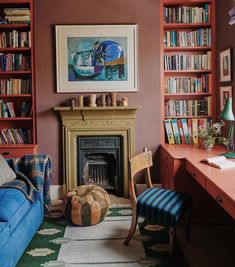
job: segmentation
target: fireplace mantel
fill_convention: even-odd
[[[128,198],[128,159],[135,154],[135,129],[136,111],[142,108],[139,106],[130,106],[126,107],[120,106],[114,107],[109,106],[105,107],[54,107],[54,110],[59,112],[61,117],[62,123],[63,154],[63,176],[64,190],[68,190],[78,186],[77,177],[77,138],[80,136],[92,136],[118,135],[122,137],[123,143],[123,196]]]

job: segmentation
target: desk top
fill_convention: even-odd
[[[210,151],[198,147],[198,145],[176,145],[162,144],[162,147],[170,154],[172,158],[177,159],[184,159],[189,162],[210,182],[221,191],[228,197],[235,207],[235,168],[225,169],[227,170],[222,170],[201,162],[200,161],[205,158],[219,156],[221,153],[226,152],[226,149],[222,146],[217,145]]]

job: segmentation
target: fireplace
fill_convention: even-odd
[[[101,183],[102,179],[98,173],[103,172],[103,183],[107,183],[106,188],[118,196],[128,197],[128,159],[135,154],[135,129],[136,111],[141,108],[137,106],[132,106],[124,107],[120,106],[114,107],[109,106],[107,107],[54,107],[54,111],[59,111],[62,121],[62,130],[63,158],[63,191],[65,192],[83,183],[82,177],[88,179],[95,175],[92,179],[94,183]],[[102,139],[106,139],[104,146],[113,143],[110,148],[107,149],[105,153],[102,153],[102,148],[98,147]],[[82,164],[85,166],[79,167],[78,161],[83,157]],[[90,144],[92,138],[96,139],[95,143]],[[118,169],[113,172],[112,166]],[[90,152],[86,151],[89,145]]]
[[[78,181],[78,185],[91,183],[99,186],[108,191],[106,192],[112,193],[118,196],[123,196],[122,187],[122,176],[123,178],[122,169],[122,144],[120,136],[79,136],[77,139],[77,159],[78,173],[77,177]]]

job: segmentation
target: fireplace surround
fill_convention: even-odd
[[[54,107],[54,110],[59,112],[62,123],[63,158],[63,186],[64,192],[77,186],[83,183],[80,176],[78,166],[78,157],[80,157],[78,147],[79,138],[104,137],[108,138],[111,137],[119,137],[121,145],[120,148],[121,152],[120,157],[121,166],[119,188],[118,186],[113,190],[114,194],[119,196],[128,197],[128,159],[135,154],[135,131],[136,111],[142,107],[136,106],[132,106],[124,107],[120,106],[114,107],[110,106],[108,107]],[[114,152],[101,157],[101,162],[95,162],[91,155],[89,159],[91,165],[96,163],[107,164]],[[118,184],[114,180],[112,184],[113,185]]]

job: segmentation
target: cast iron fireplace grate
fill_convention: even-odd
[[[114,194],[118,196],[122,196],[123,192],[122,185],[123,187],[122,174],[122,154],[121,150],[122,146],[122,141],[120,136],[79,136],[77,139],[77,145],[78,157],[77,161],[78,165],[78,185],[91,183],[100,186],[109,192]]]

